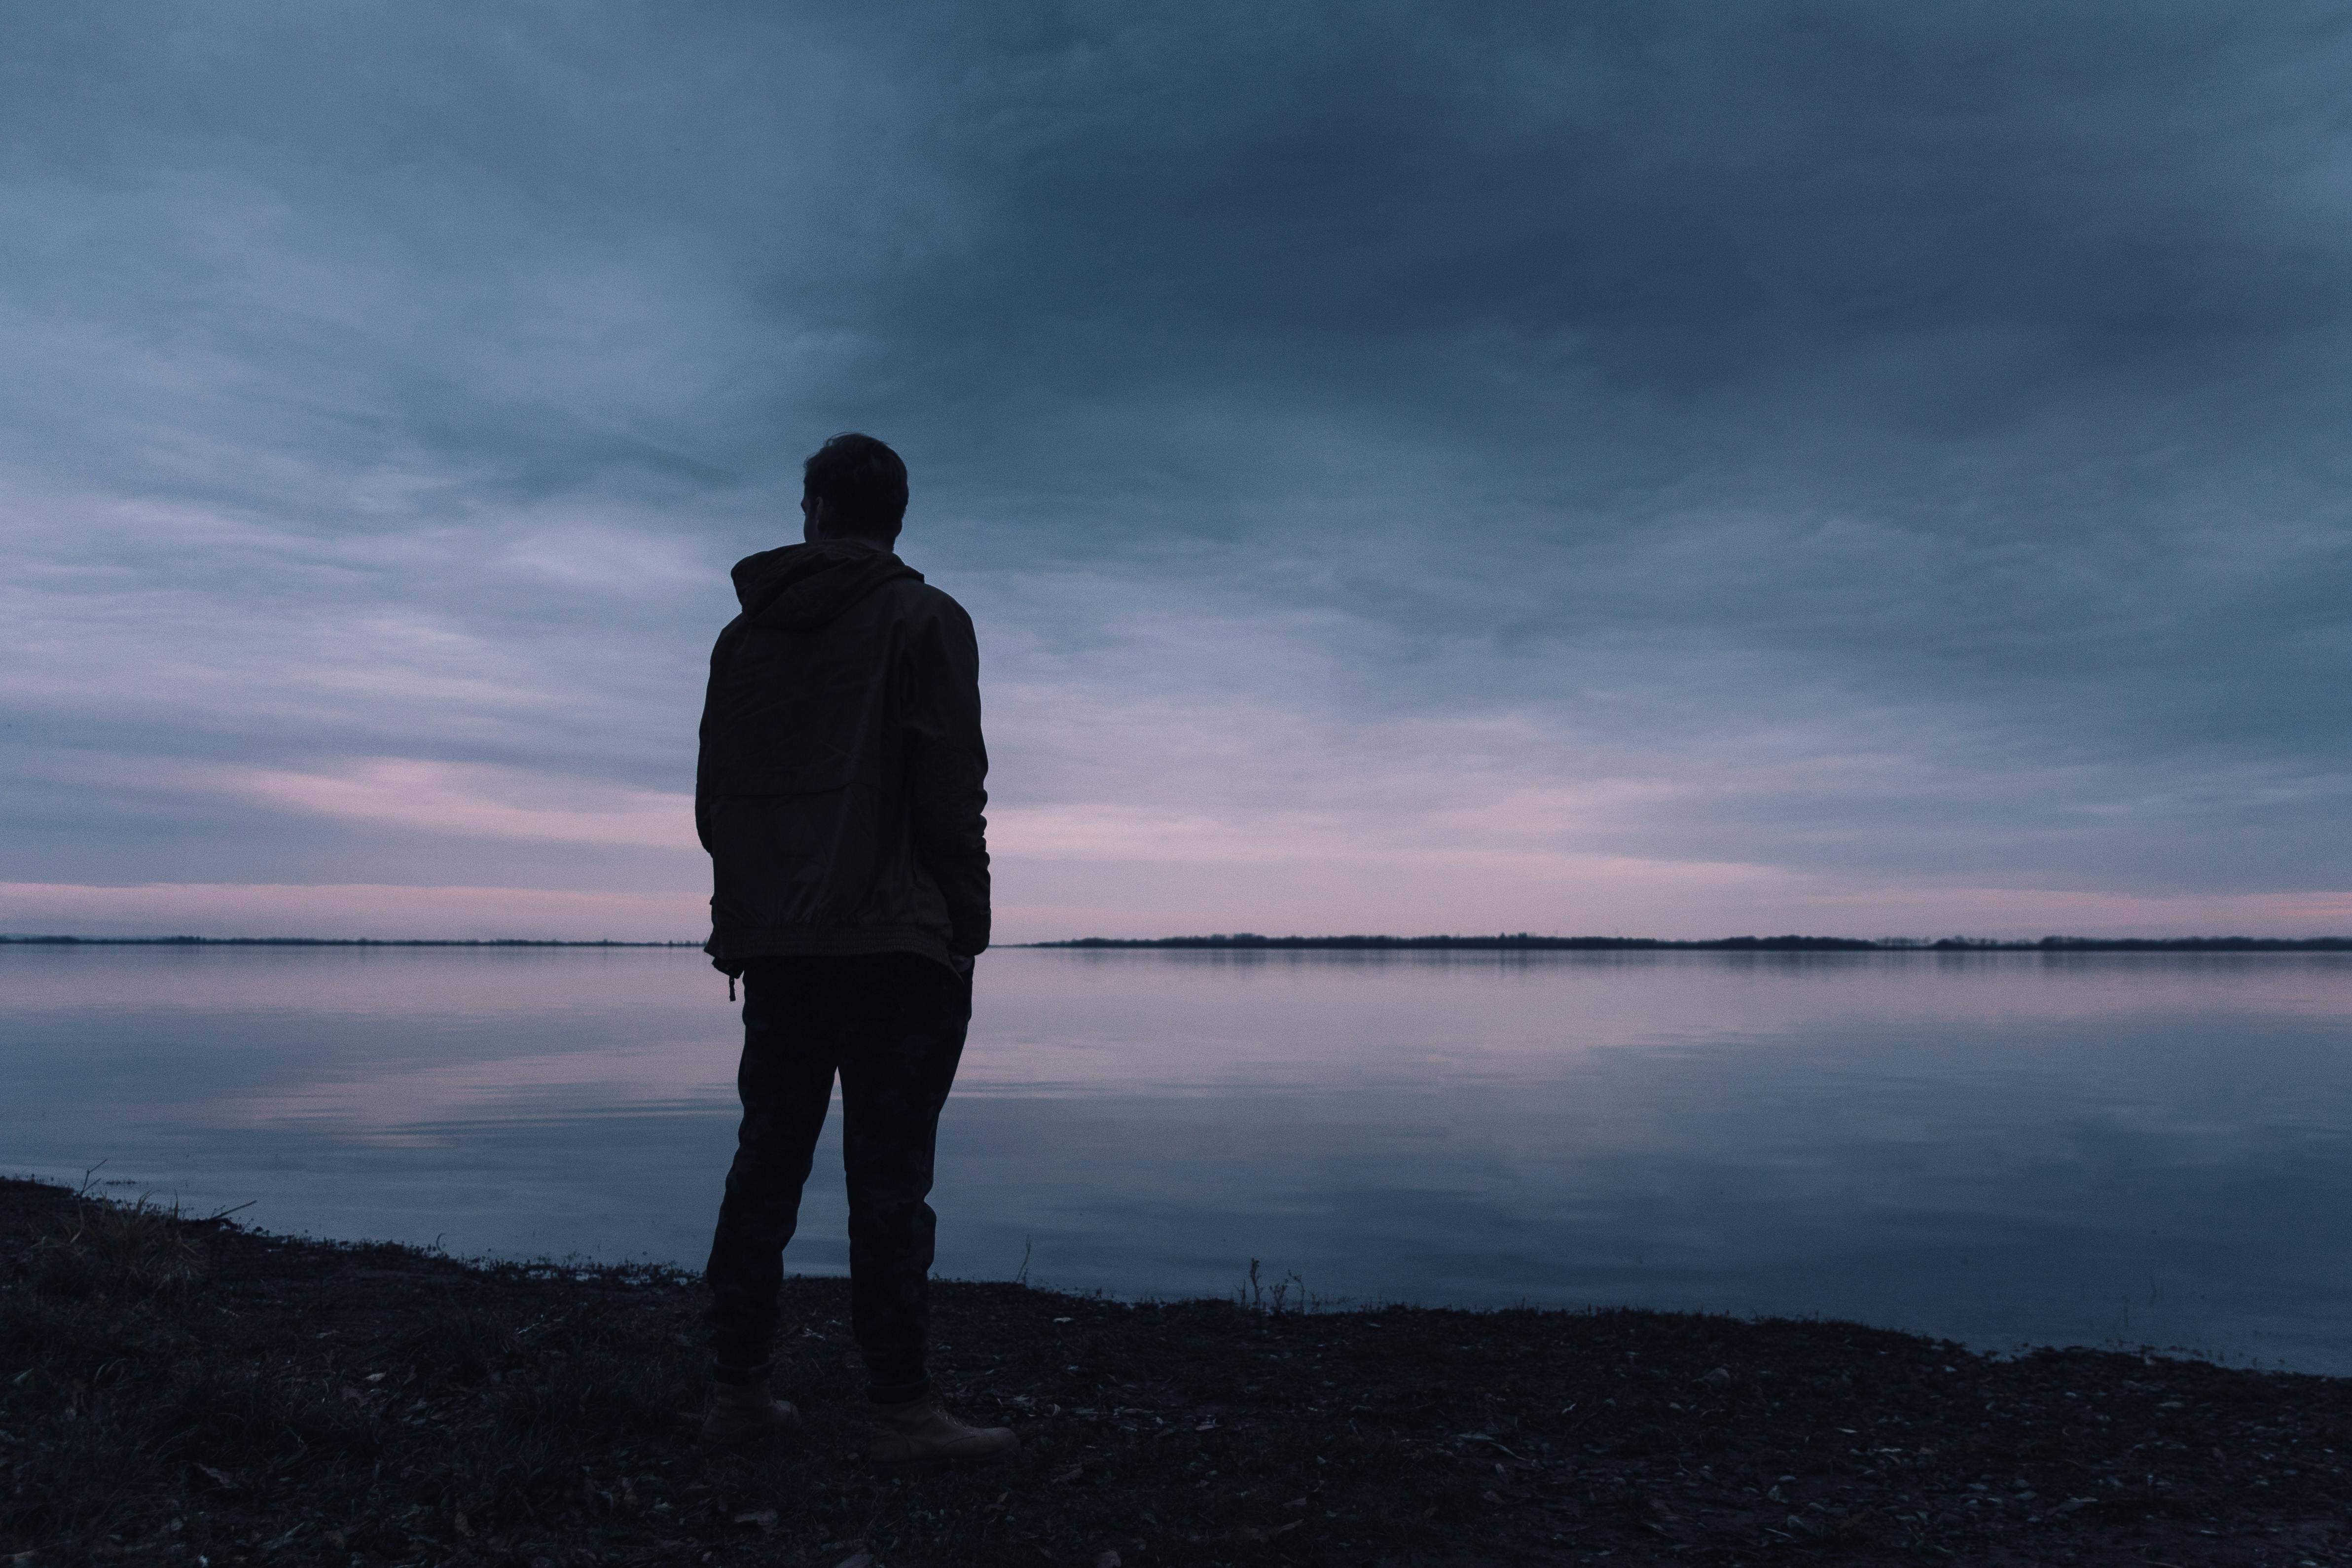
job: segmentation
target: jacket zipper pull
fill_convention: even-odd
[[[731,1003],[736,1000],[736,977],[730,974],[728,978],[729,991],[729,999]]]

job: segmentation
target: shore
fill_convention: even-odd
[[[956,1409],[1021,1431],[1019,1457],[976,1472],[890,1476],[859,1459],[861,1391],[841,1279],[791,1279],[777,1384],[807,1416],[796,1440],[763,1452],[706,1458],[691,1443],[704,1382],[694,1283],[646,1268],[468,1264],[410,1248],[294,1240],[27,1182],[0,1183],[0,1557],[21,1567],[120,1560],[195,1564],[969,1564],[1658,1563],[2331,1563],[2352,1560],[2352,1382],[2089,1350],[1986,1358],[1949,1343],[1848,1324],[1620,1311],[1271,1310],[1224,1300],[1132,1305],[999,1284],[941,1281],[935,1289],[935,1368]]]

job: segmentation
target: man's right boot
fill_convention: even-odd
[[[794,1405],[773,1398],[767,1375],[761,1375],[742,1384],[713,1381],[709,1404],[700,1431],[700,1443],[707,1448],[727,1448],[781,1435],[797,1426],[800,1416]]]
[[[872,1404],[875,1436],[868,1457],[876,1462],[888,1464],[960,1464],[986,1461],[1008,1454],[1018,1447],[1018,1440],[1012,1429],[1002,1427],[973,1428],[944,1411],[935,1392],[928,1392],[914,1400],[894,1405]]]

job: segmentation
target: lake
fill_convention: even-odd
[[[1322,1302],[1646,1307],[1850,1318],[2006,1350],[2030,1342],[2172,1346],[2236,1363],[2352,1373],[2352,955],[1194,952],[1012,950],[982,959],[971,1040],[940,1137],[939,1273],[1138,1296],[1230,1295],[1252,1266]],[[78,1180],[85,1170],[202,1214],[251,1201],[240,1218],[268,1229],[442,1245],[454,1253],[700,1263],[732,1139],[736,1011],[701,954],[686,950],[155,948],[0,946],[0,1171]],[[786,1267],[806,1273],[845,1269],[835,1116]]]

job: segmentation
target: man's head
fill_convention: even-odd
[[[904,463],[887,445],[869,436],[853,432],[834,436],[803,463],[804,539],[812,542],[825,538],[859,538],[889,547],[899,532],[908,500],[908,477]]]

